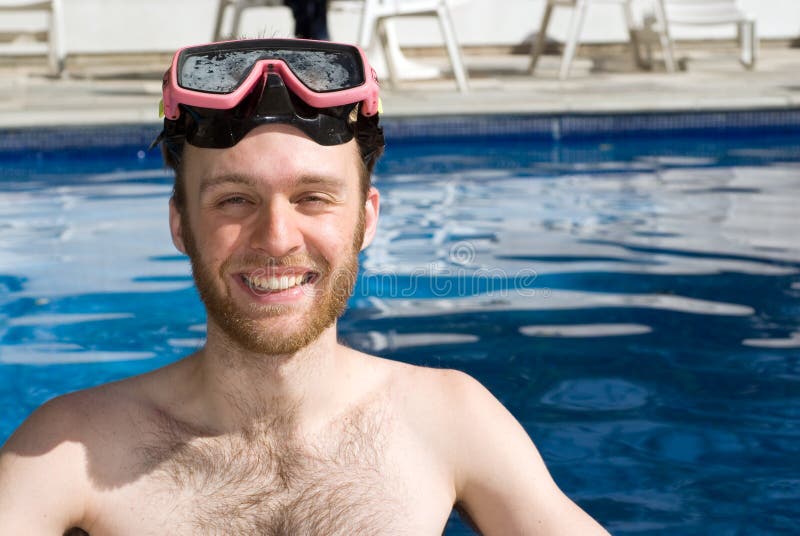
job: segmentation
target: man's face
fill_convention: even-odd
[[[362,201],[359,182],[360,164],[356,142],[328,147],[318,145],[295,129],[281,124],[256,128],[230,149],[202,149],[187,145],[184,150],[185,209],[179,210],[171,203],[170,218],[173,240],[178,248],[189,255],[197,287],[208,311],[209,322],[221,328],[231,341],[251,351],[264,354],[290,354],[311,343],[342,314],[356,280],[358,252],[371,241],[377,221],[380,197],[374,188]]]

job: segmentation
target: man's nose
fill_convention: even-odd
[[[273,257],[280,257],[294,253],[302,247],[303,238],[297,224],[297,219],[292,204],[287,201],[280,202],[276,200],[261,208],[254,227],[251,232],[251,247]]]

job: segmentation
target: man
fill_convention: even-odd
[[[295,23],[295,29],[294,33],[296,37],[301,38],[321,40],[329,40],[329,35],[327,21],[327,0],[284,0],[284,4],[291,9]]]
[[[486,389],[464,373],[411,366],[360,353],[337,343],[336,324],[356,280],[358,254],[375,236],[380,195],[368,180],[383,146],[376,81],[360,49],[346,45],[285,40],[254,40],[190,47],[178,52],[164,80],[165,129],[160,137],[167,161],[177,172],[170,207],[170,226],[175,246],[190,257],[196,285],[207,309],[207,341],[202,349],[178,362],[145,375],[56,398],[35,412],[5,445],[0,456],[0,534],[46,535],[85,533],[92,535],[397,535],[441,534],[454,504],[479,531],[486,535],[605,534],[602,528],[559,491],[524,429]]]

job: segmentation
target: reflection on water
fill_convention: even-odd
[[[546,146],[517,142],[392,145],[378,171],[383,204],[378,236],[362,257],[362,270],[356,292],[340,325],[345,342],[362,350],[427,366],[460,368],[479,378],[518,417],[536,442],[560,486],[616,534],[777,532],[790,531],[799,512],[800,481],[785,471],[795,463],[800,417],[800,244],[797,238],[800,191],[800,147],[788,139],[638,142]],[[193,290],[187,261],[173,250],[167,227],[167,200],[172,184],[153,155],[140,158],[136,148],[126,152],[81,157],[58,155],[6,157],[0,181],[0,405],[0,440],[38,404],[60,393],[152,369],[202,346],[205,315]],[[467,533],[463,526],[453,521],[447,534]]]
[[[542,404],[583,411],[608,411],[633,409],[644,405],[647,401],[647,391],[643,388],[615,378],[607,379],[593,378],[591,379],[580,379],[563,382],[544,395],[541,400]]]
[[[530,336],[547,337],[602,337],[632,335],[649,333],[653,330],[648,326],[633,324],[590,324],[588,325],[545,325],[523,326],[518,329],[522,334]]]

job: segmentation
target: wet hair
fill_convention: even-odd
[[[376,164],[384,152],[385,140],[382,128],[379,124],[379,115],[368,117],[358,113],[356,121],[350,124],[358,146],[360,158],[360,190],[362,201],[365,200],[372,183],[371,178]],[[185,136],[178,133],[170,133],[171,128],[176,126],[165,122],[164,134],[161,143],[161,150],[165,165],[175,171],[175,178],[173,187],[172,198],[177,208],[182,211],[185,206],[185,179],[182,171],[183,167],[183,150],[186,143]]]

